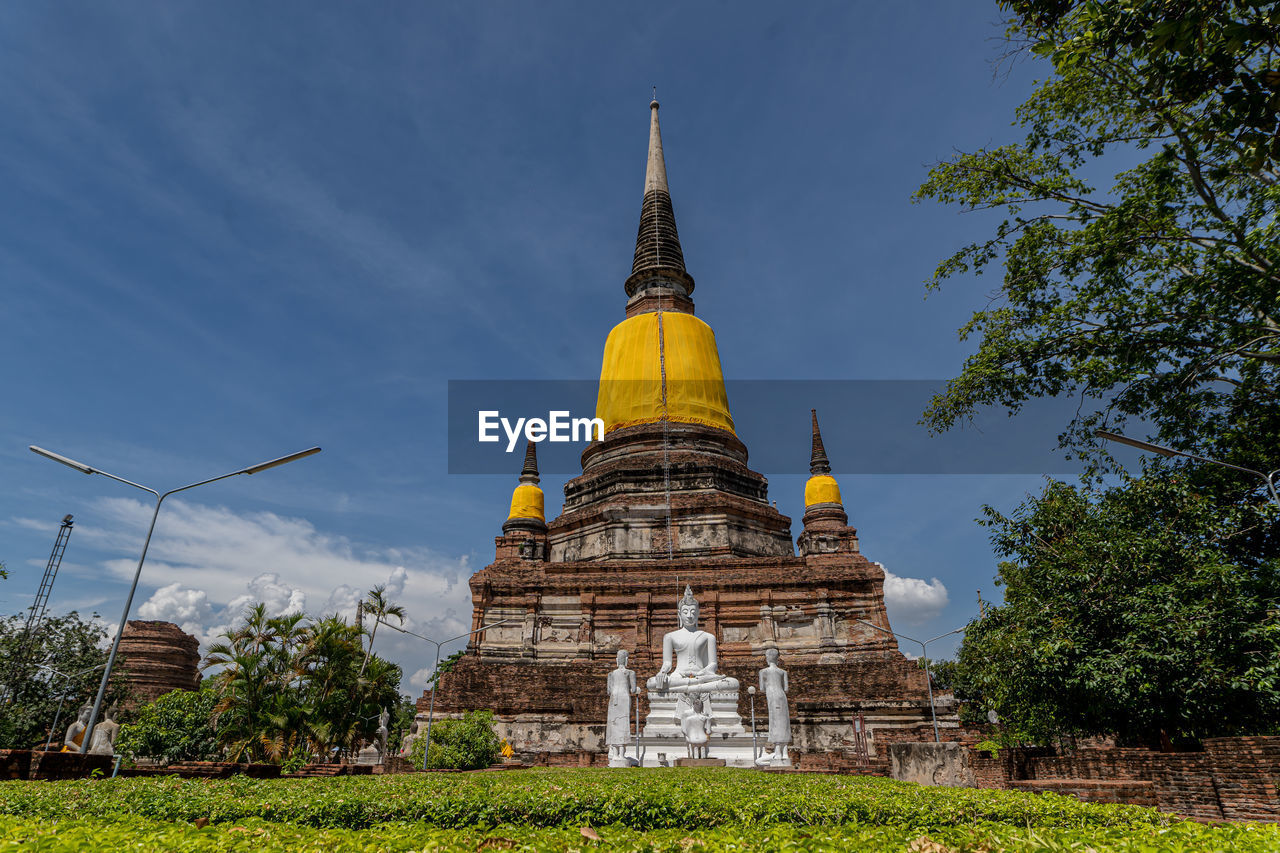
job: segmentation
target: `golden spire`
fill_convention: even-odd
[[[811,411],[812,422],[811,477],[806,483],[804,495],[806,508],[821,504],[843,504],[838,483],[830,474],[831,468],[822,440],[815,409]]]
[[[513,521],[520,520],[545,524],[544,501],[544,494],[538,485],[539,479],[536,456],[536,445],[530,440],[527,444],[525,459],[519,483],[513,491],[509,514],[504,529]]]

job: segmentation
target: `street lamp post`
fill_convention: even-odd
[[[79,671],[70,675],[61,672],[45,664],[36,664],[37,668],[46,670],[62,678],[63,683],[55,716],[44,747],[44,751],[48,751],[53,736],[56,731],[62,705],[67,697],[72,681],[81,675],[106,666],[106,662]]]
[[[1280,507],[1280,495],[1276,483],[1280,473],[1280,469],[1267,473],[1214,459],[1135,439],[1099,428],[1094,433],[1097,437],[1168,457],[1179,456],[1254,475],[1262,479],[1266,484],[1273,501]]]
[[[921,659],[924,663],[926,675],[931,716],[935,737],[935,742],[940,742],[939,732],[934,701],[927,651],[927,645],[945,637],[965,631],[963,627],[945,633],[924,641],[919,640],[891,631],[869,622],[857,618],[853,620],[890,636],[909,641],[920,645],[922,649]]]
[[[748,692],[750,696],[751,716],[751,728],[753,744],[753,765],[759,757],[756,723],[755,704],[755,698],[757,691],[756,686],[748,686]]]
[[[422,770],[426,770],[429,757],[429,750],[434,710],[434,700],[438,684],[438,670],[441,647],[446,644],[481,633],[490,628],[523,620],[514,618],[491,623],[461,635],[441,641],[437,641],[393,625],[380,619],[376,620],[392,629],[425,641],[434,645],[436,650],[433,672],[436,681],[432,688],[426,732],[423,765]]]
[[[154,510],[130,589],[85,732],[80,752],[87,752],[93,731],[96,725],[123,634],[162,502],[167,496],[242,474],[252,475],[320,452],[321,447],[315,447],[161,493],[155,490],[39,447],[32,445],[28,449],[40,455],[89,475],[97,474],[147,492],[157,497]]]

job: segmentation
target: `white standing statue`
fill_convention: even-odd
[[[761,755],[757,763],[781,765],[790,764],[787,747],[791,740],[788,700],[787,695],[789,684],[787,672],[778,666],[779,654],[777,648],[768,648],[765,653],[767,666],[759,671],[759,688],[765,695],[768,718],[768,731],[766,741],[772,748],[772,753]]]
[[[698,629],[699,605],[693,595],[691,587],[687,586],[683,597],[678,603],[679,628],[664,635],[662,666],[658,673],[647,681],[648,689],[664,693],[690,694],[738,690],[737,679],[717,673],[717,643],[713,634]]]
[[[633,765],[636,760],[625,757],[625,750],[631,739],[630,718],[633,696],[638,692],[635,672],[626,666],[630,654],[624,649],[617,652],[617,668],[609,673],[607,681],[608,701],[605,743],[609,749],[609,765],[616,767]]]
[[[379,725],[376,731],[376,744],[380,758],[385,758],[387,751],[387,742],[389,735],[389,731],[388,727],[390,716],[388,710],[384,708],[379,716]]]

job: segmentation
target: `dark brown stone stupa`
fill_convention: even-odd
[[[676,604],[687,583],[701,604],[701,628],[716,635],[720,670],[741,682],[739,715],[749,715],[747,686],[754,684],[767,648],[777,648],[789,673],[793,747],[797,753],[819,753],[850,747],[855,716],[863,713],[874,750],[877,730],[920,725],[929,720],[926,675],[899,652],[893,639],[856,619],[887,629],[882,567],[861,555],[812,414],[812,476],[806,485],[803,530],[793,545],[790,521],[768,502],[767,480],[748,466],[748,450],[735,434],[713,331],[694,315],[693,280],[686,270],[667,181],[656,100],[652,105],[648,167],[632,273],[625,281],[626,318],[611,331],[605,344],[596,411],[607,433],[582,453],[582,474],[565,484],[563,512],[548,524],[531,446],[493,562],[472,576],[473,628],[514,619],[477,635],[451,671],[441,676],[434,708],[438,715],[483,708],[495,711],[501,733],[521,755],[543,761],[584,751],[603,755],[607,677],[619,649],[626,649],[640,685],[661,666],[663,634],[677,627]],[[943,724],[955,725],[948,695],[940,698]],[[649,711],[642,688],[641,713]],[[426,712],[429,692],[418,704]]]
[[[128,706],[135,707],[147,704],[164,694],[176,689],[194,690],[200,685],[198,639],[182,631],[178,625],[163,621],[132,620],[127,622],[120,641],[119,653],[130,691]]]

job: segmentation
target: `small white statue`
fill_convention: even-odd
[[[766,740],[772,748],[772,754],[764,754],[758,759],[758,763],[788,764],[787,745],[791,740],[788,699],[789,682],[787,672],[778,666],[779,654],[777,648],[768,648],[765,653],[767,666],[759,671],[759,690],[765,694],[768,716],[768,732]]]
[[[94,728],[88,753],[98,755],[114,755],[114,743],[119,731],[119,724],[114,720],[115,708],[110,708],[105,712],[103,721],[99,722]]]
[[[717,644],[713,634],[697,629],[700,607],[688,585],[683,597],[678,603],[679,628],[664,635],[662,666],[658,673],[646,682],[649,690],[665,693],[705,693],[738,690],[738,683],[736,679],[718,673]]]
[[[712,716],[708,707],[709,701],[701,694],[694,694],[690,697],[691,711],[683,716],[680,722],[681,728],[685,736],[689,758],[704,759],[708,757],[708,748],[707,744],[712,727]]]
[[[608,703],[605,742],[609,749],[611,766],[625,766],[630,763],[625,756],[625,750],[630,740],[630,715],[632,704],[632,697],[638,692],[635,672],[627,668],[629,653],[624,649],[617,652],[617,668],[609,673],[607,685],[609,699]]]
[[[85,705],[81,709],[77,718],[68,728],[64,741],[64,751],[78,751],[83,742],[84,734],[93,709],[91,705]]]
[[[387,742],[389,734],[388,726],[390,717],[389,713],[384,707],[379,716],[379,725],[376,734],[376,744],[380,758],[385,756],[387,751]]]
[[[412,752],[413,745],[419,735],[419,723],[415,719],[411,724],[408,732],[402,739],[399,754],[401,757],[408,758]]]

